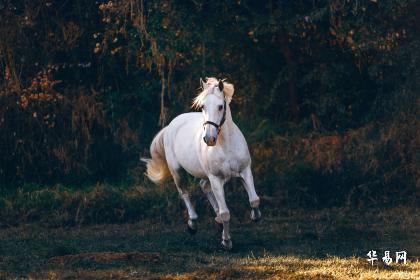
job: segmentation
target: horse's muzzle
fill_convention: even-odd
[[[209,136],[207,135],[203,137],[204,142],[209,146],[215,146],[217,141],[217,138],[213,136]]]

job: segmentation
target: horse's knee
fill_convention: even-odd
[[[260,204],[260,198],[258,197],[252,201],[250,201],[250,204],[252,208],[258,208]]]
[[[205,180],[201,180],[200,182],[200,186],[202,190],[205,194],[209,193],[213,190],[211,190],[211,186],[209,182],[210,181]]]
[[[222,212],[220,213],[220,217],[223,223],[224,222],[229,222],[230,220],[230,212],[228,211],[226,212]]]

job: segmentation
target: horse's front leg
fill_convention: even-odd
[[[218,205],[219,211],[218,215],[220,218],[223,224],[222,241],[222,245],[225,250],[230,250],[232,247],[232,243],[229,230],[230,213],[228,208],[226,204],[224,190],[224,180],[216,176],[209,176],[210,184],[214,195]]]
[[[248,167],[243,170],[240,174],[243,184],[246,190],[248,195],[251,208],[251,213],[250,218],[254,221],[259,221],[261,217],[261,213],[259,209],[260,200],[257,194],[256,193],[252,174],[250,164]]]

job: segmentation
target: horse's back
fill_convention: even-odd
[[[200,124],[203,118],[201,113],[197,112],[188,112],[190,113],[185,113],[181,114],[176,117],[169,123],[167,127],[171,129],[175,129],[187,124],[189,125],[193,125]]]

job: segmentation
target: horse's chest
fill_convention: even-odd
[[[211,173],[217,176],[226,177],[237,177],[244,168],[249,165],[250,160],[246,153],[240,153],[233,151],[227,151],[229,152],[224,151],[224,152],[213,156],[213,161],[208,162]]]

